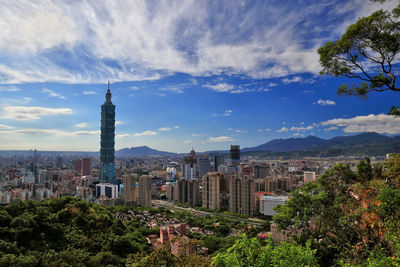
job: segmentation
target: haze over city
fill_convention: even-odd
[[[364,101],[356,97],[336,96],[336,88],[347,80],[319,75],[320,67],[317,49],[326,42],[340,37],[348,26],[359,18],[381,8],[392,9],[396,2],[380,4],[360,1],[328,1],[303,2],[293,1],[227,1],[223,3],[208,1],[166,2],[139,1],[130,3],[110,2],[50,2],[46,3],[13,1],[0,3],[0,24],[3,31],[0,38],[0,149],[25,149],[99,151],[100,109],[109,79],[116,109],[116,149],[142,145],[173,152],[188,152],[193,147],[198,151],[226,149],[233,143],[246,147],[259,145],[272,139],[315,135],[322,138],[367,132],[395,135],[400,133],[400,119],[384,115],[398,99],[393,91],[376,95]]]

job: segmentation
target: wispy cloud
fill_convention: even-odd
[[[146,131],[145,131],[141,133],[137,133],[133,136],[152,136],[157,135],[157,132],[148,130]]]
[[[131,136],[128,134],[116,134],[116,138],[125,138]]]
[[[16,134],[21,134],[38,135],[47,134],[61,136],[69,136],[90,135],[99,135],[101,131],[75,131],[69,132],[64,130],[56,129],[43,129],[31,128],[27,128],[25,129],[21,129],[5,131],[0,131],[0,134],[7,134],[11,135]]]
[[[84,122],[76,124],[75,123],[75,127],[81,128],[85,128],[89,127],[88,123]]]
[[[98,93],[94,91],[83,91],[83,94],[86,95],[97,95]]]
[[[336,130],[339,128],[335,126],[331,126],[333,127],[325,128],[324,131],[329,131]]]
[[[266,78],[281,77],[303,73],[318,73],[320,69],[316,48],[320,47],[323,39],[336,37],[352,22],[361,16],[369,14],[383,6],[375,3],[366,4],[362,1],[350,1],[345,13],[336,12],[334,3],[319,2],[312,5],[305,2],[297,2],[293,9],[292,3],[284,3],[279,5],[247,2],[240,4],[234,1],[217,4],[212,1],[157,2],[157,9],[152,2],[142,1],[123,2],[115,1],[68,1],[54,2],[30,1],[21,5],[19,1],[6,1],[2,7],[1,28],[5,29],[0,38],[0,55],[2,59],[0,66],[0,83],[40,82],[87,83],[98,82],[103,77],[109,77],[114,81],[133,81],[158,78],[179,72],[197,76],[218,75],[222,73],[246,75],[255,78]],[[339,17],[344,21],[332,28],[332,19]],[[385,3],[384,7],[393,6],[393,3]],[[324,21],[317,20],[324,13]],[[70,64],[64,64],[67,57]],[[225,90],[222,86],[216,90]]]
[[[61,99],[65,99],[65,96],[61,95],[62,94],[57,93],[52,90],[45,88],[44,88],[40,91],[45,94],[46,94],[50,97],[55,97]]]
[[[233,110],[228,109],[226,110],[225,111],[225,112],[221,114],[212,114],[212,116],[216,117],[220,116],[224,117],[228,117],[231,116],[232,112],[233,114]]]
[[[15,86],[1,86],[0,88],[0,92],[14,92],[21,91],[21,89]]]
[[[291,78],[285,78],[281,81],[285,84],[294,83],[301,81],[303,79],[299,76],[295,76]]]
[[[283,127],[280,129],[276,131],[280,133],[284,132],[288,132],[290,130],[288,128],[284,127]]]
[[[74,114],[73,113],[72,109],[68,108],[54,108],[36,107],[14,106],[6,106],[3,110],[2,118],[18,120],[37,120],[43,117],[49,116],[68,115]]]
[[[319,99],[315,104],[315,102],[312,104],[324,105],[322,106],[331,105],[335,105],[337,104],[333,101],[331,100],[325,100]]]
[[[400,118],[394,116],[383,114],[374,115],[376,114],[371,114],[366,116],[358,116],[351,118],[339,118],[321,122],[322,126],[332,125],[335,127],[345,127],[341,130],[346,133],[374,132],[380,133],[395,134],[400,134]]]
[[[184,142],[185,144],[192,143],[192,140],[185,140]]]
[[[294,126],[289,129],[292,131],[308,131],[313,129],[315,127],[311,125],[306,127],[299,126],[301,127],[294,127]]]
[[[8,125],[0,124],[0,130],[11,129],[15,128],[13,127]]]
[[[171,131],[171,128],[167,127],[161,127],[163,128],[159,128],[158,131]]]
[[[215,84],[209,84],[203,85],[206,87],[213,90],[213,91],[220,92],[229,92],[233,90],[235,88],[234,85],[226,83],[219,83]]]
[[[232,132],[240,134],[241,133],[246,133],[249,131],[239,129],[235,129],[237,130],[231,128],[227,128],[228,131],[232,131]]]
[[[121,121],[115,121],[115,125],[121,125],[125,123]]]
[[[175,93],[180,94],[184,93],[183,92],[183,88],[179,86],[171,86],[173,85],[170,86],[159,88],[160,91],[166,91]]]
[[[206,140],[204,142],[212,143],[221,142],[226,142],[233,141],[235,140],[231,137],[225,136],[220,136],[218,137],[210,137]]]

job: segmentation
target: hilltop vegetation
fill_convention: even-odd
[[[98,266],[103,265],[124,266],[127,256],[141,251],[151,251],[145,239],[148,234],[155,234],[154,230],[141,227],[135,220],[124,224],[119,219],[114,219],[110,211],[98,205],[79,200],[75,198],[69,197],[38,202],[27,201],[23,202],[15,202],[1,207],[0,216],[0,266]]]
[[[327,171],[314,183],[308,183],[294,192],[286,205],[281,205],[275,209],[280,213],[273,218],[280,229],[290,230],[301,234],[294,236],[291,242],[275,245],[269,240],[264,243],[256,239],[243,238],[225,252],[219,253],[214,259],[214,263],[218,266],[384,266],[400,266],[400,154],[394,155],[382,164],[371,165],[368,158],[359,162],[354,171],[347,165],[340,164]]]

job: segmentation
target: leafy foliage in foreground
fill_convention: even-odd
[[[140,228],[138,222],[133,221],[125,224],[118,220],[113,218],[111,212],[101,206],[82,201],[75,198],[67,197],[68,198],[55,199],[39,202],[28,201],[11,203],[0,208],[0,266],[104,266],[108,265],[119,266],[124,266],[127,256],[141,251],[150,251],[144,237],[153,231],[145,228]]]
[[[322,175],[317,182],[307,184],[293,193],[287,204],[276,207],[279,214],[274,216],[274,220],[281,229],[302,231],[296,240],[303,245],[312,241],[312,247],[316,249],[320,265],[325,266],[339,265],[346,266],[356,265],[365,266],[400,266],[400,154],[394,155],[383,164],[371,165],[368,158],[360,162],[354,171],[347,165],[339,164]]]
[[[315,255],[315,250],[310,249],[310,242],[307,243],[305,247],[299,245],[294,242],[283,242],[276,246],[269,238],[264,245],[258,238],[249,239],[244,235],[242,239],[239,240],[230,248],[226,252],[217,254],[214,258],[213,264],[218,267],[239,266],[252,266],[256,267],[281,266],[317,266],[317,263]]]

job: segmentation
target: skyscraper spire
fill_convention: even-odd
[[[106,102],[104,103],[112,104],[111,99],[110,85],[110,81],[108,81],[108,88],[106,94]]]

